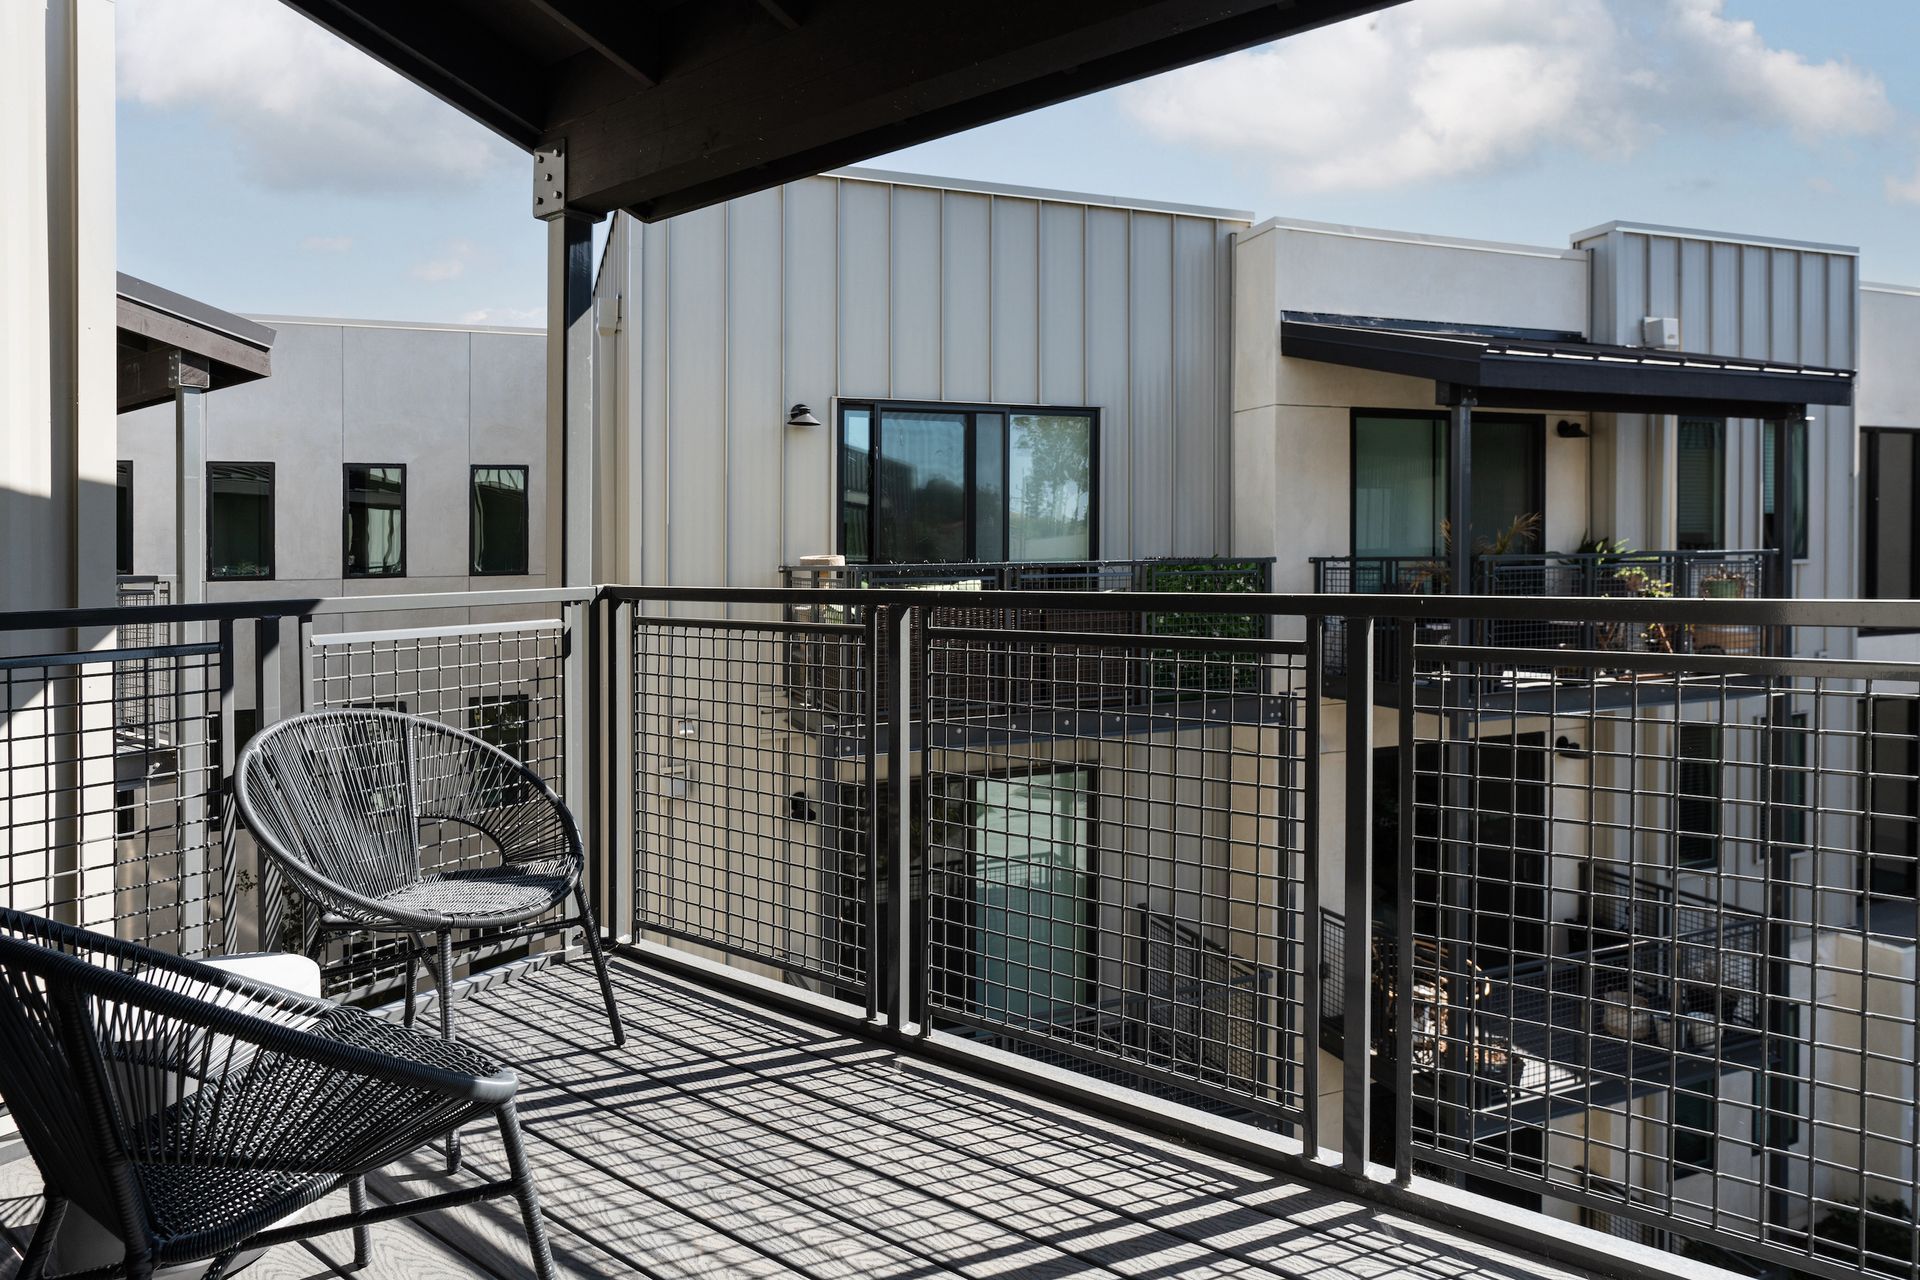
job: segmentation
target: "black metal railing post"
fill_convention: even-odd
[[[880,871],[889,836],[878,819],[881,698],[880,689],[886,667],[882,658],[885,609],[872,607],[862,609],[862,672],[863,696],[856,701],[862,709],[863,794],[867,815],[864,830],[863,890],[865,901],[863,972],[869,1020],[880,1015],[885,967],[883,954],[886,923],[882,908]]]
[[[1348,669],[1346,740],[1344,885],[1348,926],[1344,958],[1342,1170],[1356,1177],[1364,1176],[1371,1148],[1371,977],[1373,721],[1373,688],[1375,624],[1371,616],[1346,619]]]
[[[881,966],[882,1004],[889,1029],[898,1034],[913,1020],[912,869],[914,835],[911,804],[913,759],[912,738],[914,630],[920,610],[912,607],[890,606],[886,611],[884,630],[885,660],[883,667],[887,684],[888,826],[885,839],[891,850],[887,862],[890,936],[885,939],[886,954]]]
[[[1325,933],[1321,918],[1320,869],[1321,827],[1321,721],[1325,679],[1325,618],[1309,617],[1306,621],[1306,680],[1301,752],[1304,763],[1302,807],[1302,911],[1300,917],[1302,986],[1300,999],[1302,1036],[1302,1143],[1309,1158],[1318,1158],[1321,1137],[1319,1119],[1320,1083],[1319,1061],[1322,1037],[1322,991],[1325,978]]]
[[[1415,773],[1416,757],[1415,628],[1411,619],[1402,619],[1397,626],[1396,644],[1403,677],[1398,715],[1396,788],[1398,821],[1395,856],[1396,880],[1395,891],[1394,972],[1395,1111],[1393,1141],[1395,1179],[1403,1184],[1411,1180],[1413,1136],[1413,1070],[1415,1007],[1414,975],[1415,849]]]

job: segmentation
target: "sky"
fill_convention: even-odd
[[[1564,247],[1572,233],[1614,218],[1859,246],[1864,280],[1920,285],[1920,0],[1415,0],[1384,12],[864,162],[872,167],[1213,206],[1372,227]],[[529,215],[530,158],[281,5],[261,0],[118,0],[119,268],[239,313],[516,325],[544,323],[543,228]]]

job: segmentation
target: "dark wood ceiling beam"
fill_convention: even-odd
[[[644,88],[653,88],[661,78],[664,55],[661,25],[648,8],[628,0],[531,0],[531,3]]]
[[[547,118],[547,77],[544,67],[516,58],[502,41],[474,29],[470,12],[445,0],[281,0],[523,148],[537,145]]]
[[[654,220],[1061,101],[1388,5],[1397,0],[1207,0],[979,0],[963,5],[926,5],[895,0],[818,0],[799,29],[736,42],[731,50],[672,71],[658,86],[609,101],[570,101],[562,83],[544,141],[567,143],[569,201],[595,213],[623,208]]]

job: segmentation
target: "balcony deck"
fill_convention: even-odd
[[[625,1049],[609,1047],[590,970],[578,965],[546,970],[462,1001],[463,1034],[514,1061],[523,1074],[522,1115],[561,1272],[569,1276],[913,1277],[984,1276],[1405,1278],[1571,1275],[1450,1230],[1197,1153],[764,1010],[623,960],[615,973],[631,1035]],[[530,1274],[509,1200],[377,1227],[372,1265],[356,1273],[334,1267],[352,1256],[345,1236],[278,1248],[244,1273],[259,1280],[466,1276],[517,1278]],[[19,1248],[37,1210],[28,1162],[14,1162],[0,1211]],[[468,1135],[465,1179],[501,1175],[499,1144],[478,1130]],[[432,1160],[372,1182],[375,1195],[440,1175]]]

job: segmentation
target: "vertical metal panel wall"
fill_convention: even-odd
[[[1726,236],[1687,230],[1610,224],[1576,238],[1575,244],[1593,252],[1592,336],[1595,341],[1640,345],[1644,317],[1678,317],[1683,350],[1857,369],[1859,294],[1857,250],[1844,247]],[[1594,535],[1624,536],[1642,546],[1668,546],[1659,524],[1672,510],[1672,439],[1663,419],[1636,415],[1596,416]],[[1798,566],[1797,595],[1814,598],[1842,598],[1856,595],[1854,505],[1856,436],[1854,412],[1845,408],[1814,407],[1809,432],[1809,556]],[[1726,546],[1763,546],[1764,428],[1757,420],[1734,420],[1727,425]],[[1799,636],[1800,648],[1841,656],[1852,652],[1851,632],[1807,629]]]
[[[1228,384],[1230,362],[1229,237],[1246,219],[1220,211],[1125,206],[1097,199],[867,174],[815,177],[653,225],[619,218],[597,287],[604,310],[627,317],[602,384],[622,387],[617,456],[628,532],[613,566],[621,580],[694,585],[773,585],[780,564],[836,548],[833,404],[837,397],[1091,407],[1101,410],[1100,556],[1217,555],[1229,551]],[[824,424],[819,430],[786,427],[787,406],[805,401]],[[605,308],[616,291],[625,306]]]

